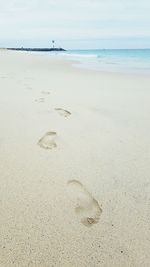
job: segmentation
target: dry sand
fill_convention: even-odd
[[[81,70],[73,67],[70,61],[59,58],[37,55],[33,55],[1,50],[0,55],[0,198],[0,267],[49,267],[53,266],[68,267],[150,267],[150,136],[150,76],[103,73],[87,70]]]

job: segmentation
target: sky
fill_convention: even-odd
[[[83,49],[114,48],[150,48],[150,0],[4,0],[0,0],[0,47],[17,47],[21,46],[28,47],[50,47],[53,39],[56,41],[56,46],[60,46],[69,49]]]

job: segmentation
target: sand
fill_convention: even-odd
[[[150,144],[149,140],[150,128],[150,104],[150,77],[142,75],[103,73],[75,68],[72,62],[63,58],[1,50],[0,55],[0,204],[0,267],[49,267],[53,266],[68,267],[96,267],[146,267],[150,266]]]

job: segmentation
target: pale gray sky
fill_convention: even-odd
[[[104,48],[143,47],[150,47],[150,0],[68,0],[21,0],[0,0],[0,46],[50,46],[50,40],[55,39],[58,45],[68,48]]]

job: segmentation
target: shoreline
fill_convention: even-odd
[[[149,78],[150,73],[146,72],[145,73],[141,71],[137,72],[132,70],[133,71],[129,71],[123,70],[125,71],[113,70],[107,70],[96,69],[91,67],[82,66],[82,63],[80,59],[75,59],[72,57],[69,58],[65,55],[61,55],[55,54],[57,55],[44,53],[36,52],[16,51],[12,51],[10,52],[16,53],[14,52],[26,55],[36,56],[41,57],[51,58],[55,60],[56,59],[64,60],[64,62],[69,62],[72,66],[72,67],[81,71],[93,72],[104,75],[112,75],[116,76],[118,75],[123,76],[136,77],[140,76],[141,77]],[[5,51],[9,51],[11,50],[4,49]]]
[[[110,67],[108,63],[107,69],[105,62],[103,66],[98,65],[96,67],[95,63],[97,64],[95,60],[94,66],[91,60],[93,60],[90,56],[87,62],[88,55],[87,57],[83,56],[75,56],[75,54],[69,54],[61,52],[63,54],[52,54],[49,52],[39,52],[21,51],[11,50],[12,52],[17,52],[38,56],[48,56],[48,57],[64,59],[66,61],[72,62],[73,66],[81,70],[86,70],[93,71],[104,74],[106,73],[111,74],[131,75],[136,76],[136,75],[145,76],[145,77],[150,75],[149,68],[148,70],[142,69],[144,68],[139,69],[135,69],[135,66],[129,69],[127,66],[127,65],[123,67],[124,66],[117,66],[117,68],[111,67]],[[148,51],[150,50],[150,49],[142,49]],[[119,49],[113,49],[117,51]],[[10,51],[10,50],[9,50],[5,49],[8,51]],[[128,62],[129,63],[128,66],[131,64]],[[128,49],[129,51],[131,50],[129,49]],[[132,49],[135,50],[137,49]],[[139,61],[140,63],[140,58]]]

